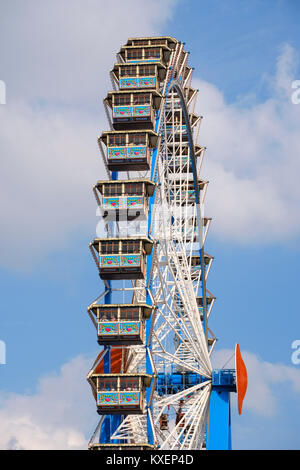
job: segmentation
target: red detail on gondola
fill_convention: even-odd
[[[124,364],[126,363],[127,353],[127,351],[121,348],[112,348],[111,351],[111,373],[120,373],[121,371],[122,359]],[[94,371],[97,374],[103,374],[104,372],[104,358],[102,358],[102,359]],[[97,356],[100,357],[101,353]],[[123,372],[126,372],[125,368]]]

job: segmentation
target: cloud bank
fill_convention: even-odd
[[[240,101],[230,104],[226,103],[221,91],[211,84],[196,80],[195,85],[199,90],[198,113],[205,115],[200,134],[201,144],[208,146],[202,175],[211,182],[207,199],[207,212],[214,217],[214,234],[219,238],[240,243],[260,243],[281,242],[300,235],[300,186],[298,182],[298,176],[300,169],[300,142],[299,138],[300,116],[300,107],[292,103],[292,82],[295,78],[298,60],[295,50],[290,45],[285,45],[280,52],[276,67],[276,75],[268,80],[270,97],[261,103],[251,104]]]
[[[97,136],[108,127],[101,105],[102,100],[111,86],[108,73],[116,59],[116,53],[128,37],[137,35],[155,35],[172,13],[176,0],[154,0],[150,3],[145,0],[131,0],[130,7],[120,0],[110,2],[95,0],[82,0],[42,2],[36,0],[16,1],[1,5],[0,28],[1,77],[7,85],[7,104],[0,107],[0,150],[2,174],[2,182],[0,192],[0,213],[2,229],[0,235],[0,264],[6,268],[19,269],[31,269],[44,257],[55,250],[65,249],[66,243],[72,240],[73,235],[90,237],[95,231],[97,220],[95,216],[96,206],[92,193],[92,187],[97,180],[105,177],[97,143]]]
[[[158,34],[166,21],[170,18],[177,0],[130,0],[130,4],[120,0],[109,2],[105,0],[53,0],[49,2],[41,2],[37,0],[15,0],[11,2],[2,2],[0,20],[0,37],[1,79],[7,83],[8,100],[16,97],[34,104],[39,100],[47,104],[65,104],[76,106],[80,105],[96,107],[110,83],[108,73],[122,44],[130,37]]]
[[[3,267],[22,270],[34,268],[36,264],[54,251],[64,250],[74,235],[89,238],[96,229],[95,204],[91,189],[96,180],[105,177],[96,139],[103,129],[108,128],[99,102],[110,87],[108,74],[120,45],[130,36],[157,34],[169,17],[176,2],[172,0],[154,1],[160,8],[155,8],[144,0],[131,2],[130,12],[121,0],[113,3],[88,0],[83,10],[81,1],[66,2],[54,1],[46,5],[38,1],[30,0],[26,2],[16,1],[3,8],[0,23],[0,46],[3,77],[7,85],[7,104],[0,107],[0,139],[2,174],[2,183],[0,191],[0,214],[2,225],[0,236],[0,263]],[[200,133],[200,143],[208,147],[202,173],[211,183],[207,197],[206,213],[214,218],[213,235],[224,240],[240,243],[259,243],[282,242],[297,237],[300,229],[300,187],[298,183],[300,142],[298,137],[300,121],[300,107],[291,102],[291,83],[295,78],[296,54],[291,46],[285,45],[279,55],[276,76],[270,79],[270,97],[261,103],[251,104],[246,99],[227,104],[221,92],[214,85],[195,79],[194,84],[200,91],[197,111],[205,116]]]
[[[79,356],[70,361],[62,366],[58,374],[46,375],[39,380],[36,391],[33,395],[27,395],[7,393],[0,393],[0,449],[24,449],[28,450],[59,449],[87,449],[87,443],[95,428],[99,418],[96,412],[96,406],[88,385],[84,378],[91,366],[93,360]],[[277,425],[272,428],[272,434],[270,438],[274,447],[282,448],[282,437],[289,432],[287,425],[283,420],[278,427],[278,416],[284,413],[286,404],[278,393],[279,386],[284,386],[286,390],[291,390],[290,406],[299,401],[300,391],[300,369],[280,364],[275,364],[262,360],[254,354],[249,352],[244,352],[243,356],[248,370],[248,389],[244,404],[242,417],[236,417],[235,395],[232,396],[233,420],[233,431],[237,425],[240,433],[252,432],[250,441],[253,446],[257,445],[267,448],[268,444],[264,435],[264,430],[259,428],[258,424],[261,417],[265,426],[274,419]],[[214,367],[222,367],[232,354],[232,350],[221,350],[214,353]],[[253,415],[255,419],[255,433],[250,425]],[[233,363],[227,363],[226,368],[232,367]]]
[[[84,378],[90,368],[92,361],[79,356],[62,366],[58,374],[42,377],[38,383],[36,393],[32,395],[10,394],[0,393],[0,449],[49,450],[63,449],[67,450],[86,449],[88,440],[96,426],[97,420],[96,406],[87,383]]]

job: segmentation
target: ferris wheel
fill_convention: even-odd
[[[104,286],[103,293],[87,307],[89,315],[97,331],[97,337],[101,350],[87,377],[92,389],[100,419],[88,447],[93,450],[118,449],[171,449],[175,450],[200,449],[231,449],[230,393],[238,391],[238,405],[240,414],[247,386],[247,373],[238,344],[235,351],[236,369],[212,369],[211,358],[217,339],[209,326],[209,320],[216,297],[206,287],[213,259],[204,249],[211,218],[204,215],[204,204],[208,183],[200,174],[205,148],[198,144],[201,117],[194,113],[198,91],[192,88],[193,69],[188,65],[188,53],[184,48],[184,44],[171,37],[130,38],[117,55],[117,62],[110,73],[113,89],[103,100],[109,127],[98,140],[108,179],[98,181],[93,189],[98,205],[102,223],[90,248]]]

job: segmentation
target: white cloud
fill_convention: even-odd
[[[272,417],[280,411],[282,404],[277,396],[277,385],[285,384],[295,395],[298,402],[300,394],[300,369],[293,366],[289,366],[278,363],[272,363],[262,360],[256,355],[250,352],[242,351],[242,355],[247,368],[248,376],[248,388],[243,407],[243,413],[245,414],[250,411],[255,414],[267,417]],[[222,368],[229,358],[233,356],[233,351],[229,350],[221,350],[215,352],[213,358],[214,367],[218,368]],[[234,368],[234,358],[223,368]]]
[[[59,374],[45,376],[39,380],[36,393],[32,395],[10,394],[0,394],[0,449],[50,450],[65,449],[65,450],[86,449],[88,440],[92,434],[99,418],[96,412],[96,406],[85,377],[91,365],[91,361],[80,356],[61,366]]]
[[[198,113],[204,115],[200,136],[201,144],[208,147],[202,174],[210,180],[211,185],[207,198],[207,210],[214,218],[214,233],[220,238],[244,243],[278,241],[299,235],[300,229],[300,186],[298,182],[300,145],[299,137],[300,115],[300,107],[291,103],[292,82],[295,78],[297,63],[297,56],[292,46],[286,45],[281,50],[277,63],[277,72],[275,77],[269,79],[270,98],[263,102],[245,108],[240,101],[232,104],[227,104],[220,90],[211,84],[196,79],[195,84],[199,91]]]
[[[132,0],[128,3],[121,0],[108,1],[104,0],[53,0],[49,2],[41,2],[37,0],[16,0],[12,2],[2,2],[0,18],[0,38],[1,78],[7,83],[7,101],[15,97],[34,101],[40,99],[52,102],[61,102],[75,105],[81,102],[96,107],[100,96],[109,85],[108,71],[112,68],[117,52],[128,37],[157,34],[167,19],[171,16],[176,0]]]
[[[89,222],[92,236],[92,222],[96,226],[95,205],[92,194],[92,186],[103,173],[96,141],[97,131],[96,123],[87,115],[68,114],[35,112],[29,106],[12,105],[0,109],[2,172],[2,182],[0,190],[1,238],[1,263],[10,267],[21,268],[33,265],[40,256],[65,243],[68,239],[72,241],[72,230],[80,234],[83,226]]]
[[[105,174],[95,139],[107,127],[99,101],[110,87],[108,72],[115,59],[115,53],[128,36],[157,34],[170,15],[176,0],[154,1],[158,8],[151,2],[133,0],[130,8],[119,0],[115,2],[83,1],[55,1],[47,3],[30,0],[26,3],[17,1],[1,7],[0,47],[3,78],[7,85],[7,105],[0,107],[0,130],[2,181],[0,192],[0,214],[2,227],[0,237],[0,264],[15,269],[33,268],[39,259],[55,250],[63,250],[74,234],[94,237],[97,220],[94,215],[96,206],[91,191],[92,185]],[[212,182],[208,193],[206,213],[214,218],[213,231],[218,236],[232,241],[245,242],[254,241],[267,242],[298,235],[300,226],[299,211],[300,187],[298,183],[300,143],[298,137],[300,107],[291,103],[289,81],[294,80],[295,52],[290,46],[285,46],[278,60],[276,80],[271,80],[272,98],[263,103],[244,109],[240,102],[230,105],[226,103],[221,92],[210,84],[196,80],[194,85],[200,89],[199,110],[205,116],[201,133],[201,141],[208,149],[202,174]]]
[[[114,62],[116,53],[129,36],[158,34],[160,28],[170,15],[177,0],[131,0],[130,7],[120,0],[112,2],[93,0],[56,0],[47,3],[35,0],[17,1],[1,5],[0,30],[1,77],[7,84],[7,104],[0,107],[0,135],[2,180],[0,192],[0,211],[1,223],[0,246],[0,263],[6,267],[17,269],[31,269],[41,257],[55,250],[63,250],[74,234],[94,237],[97,222],[95,201],[92,194],[92,187],[97,180],[105,177],[96,138],[108,126],[104,118],[101,103],[107,91],[111,87],[108,73]]]
[[[87,449],[87,443],[93,432],[99,419],[93,397],[85,377],[92,364],[92,360],[78,356],[62,366],[58,374],[45,375],[38,382],[36,392],[31,395],[25,395],[13,393],[0,393],[0,449],[24,449],[28,450],[39,449]],[[278,387],[281,383],[292,392],[289,399],[295,398],[295,403],[299,402],[300,388],[300,369],[280,364],[275,364],[262,360],[256,355],[250,352],[242,352],[248,371],[248,391],[245,399],[242,418],[236,418],[234,396],[232,397],[233,413],[233,432],[248,436],[242,445],[247,449],[258,445],[262,448],[283,446],[282,436],[288,433],[287,424],[282,421],[282,415],[286,410],[286,404],[278,392]],[[254,425],[261,417],[266,426],[271,422],[274,428],[272,436],[266,436],[257,429],[254,434],[251,415],[255,417]],[[232,355],[232,350],[221,350],[214,353],[213,363],[215,368],[222,367]],[[232,361],[225,365],[225,368],[235,367]],[[289,410],[294,408],[291,401]],[[258,434],[260,438],[259,444],[257,440]]]

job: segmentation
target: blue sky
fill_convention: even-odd
[[[186,42],[186,47],[191,53],[191,62],[196,64],[197,74],[204,80],[214,84],[223,91],[228,102],[234,102],[241,95],[256,94],[258,101],[266,98],[267,94],[264,84],[266,77],[274,75],[279,49],[285,41],[299,50],[300,41],[298,25],[300,6],[298,0],[271,0],[267,2],[263,0],[254,0],[250,2],[245,0],[233,1],[212,0],[206,3],[187,0],[179,3],[172,21],[168,25],[175,36]]]
[[[87,245],[95,235],[96,206],[92,193],[93,184],[104,176],[96,141],[98,135],[107,127],[100,102],[110,86],[107,73],[114,61],[117,50],[130,36],[167,34],[184,41],[190,53],[190,64],[195,67],[194,86],[199,89],[198,113],[204,115],[199,142],[208,147],[202,175],[210,180],[206,214],[213,216],[213,226],[207,241],[207,251],[215,256],[208,287],[218,297],[210,324],[218,339],[216,360],[224,363],[235,343],[239,342],[248,359],[252,384],[242,417],[233,416],[233,445],[237,448],[300,448],[297,424],[299,417],[300,367],[291,363],[291,343],[300,335],[298,281],[300,255],[298,245],[300,231],[298,170],[300,107],[291,103],[292,81],[299,79],[300,37],[298,23],[300,7],[297,1],[173,0],[133,1],[134,20],[120,0],[112,3],[93,0],[54,1],[45,6],[34,0],[16,1],[0,5],[0,77],[7,85],[7,105],[0,105],[0,152],[3,170],[0,207],[2,224],[0,261],[1,299],[0,337],[7,345],[7,365],[0,365],[1,388],[0,395],[0,448],[45,448],[48,429],[53,434],[52,448],[83,448],[97,418],[84,376],[98,350],[94,329],[86,313],[86,307],[103,290]],[[50,403],[51,416],[42,411],[43,401]]]

